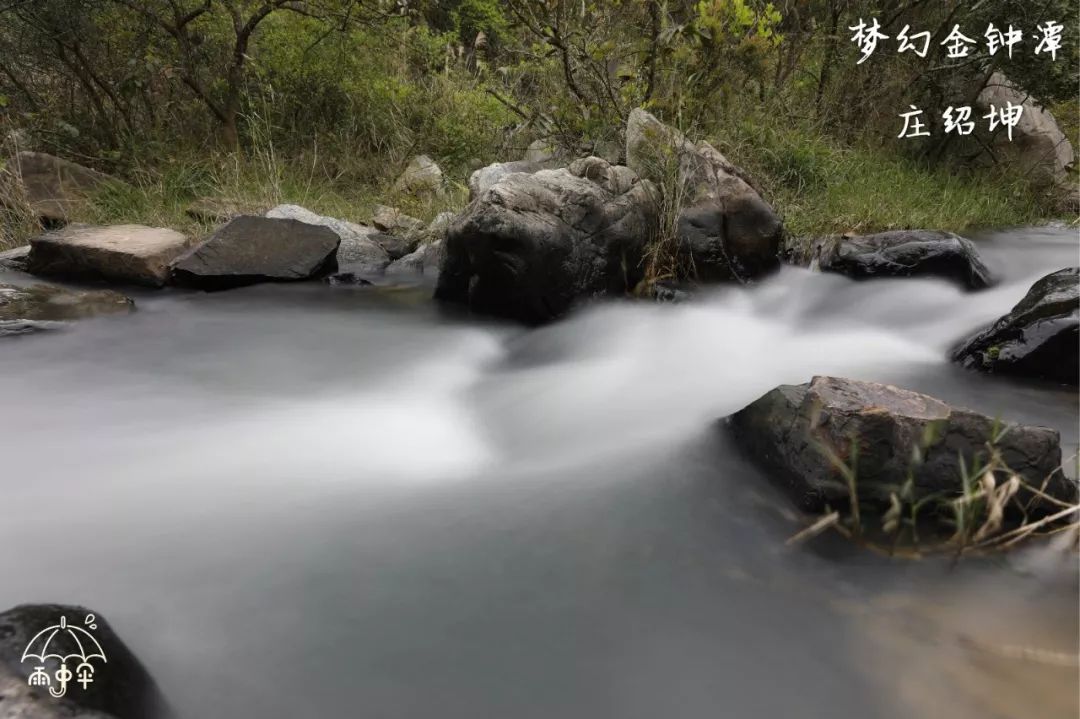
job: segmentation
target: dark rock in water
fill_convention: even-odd
[[[887,504],[890,491],[897,491],[912,471],[916,498],[938,493],[950,498],[962,494],[961,455],[968,469],[985,465],[988,458],[987,444],[999,431],[995,420],[969,410],[954,408],[932,397],[886,385],[829,377],[816,377],[808,384],[778,387],[727,419],[728,425],[744,452],[780,479],[797,504],[808,511],[821,512],[827,504],[838,508],[848,504],[848,491],[828,452],[855,467],[860,502]],[[1077,486],[1062,474],[1059,432],[1044,427],[1008,425],[1008,431],[995,443],[1006,465],[1032,485],[1040,486],[1049,478],[1045,492],[1064,501],[1074,501]],[[913,462],[917,450],[922,454],[922,463]]]
[[[55,719],[66,718],[89,719],[163,719],[171,716],[171,712],[155,681],[103,618],[82,607],[63,605],[42,604],[17,606],[0,614],[0,717]],[[61,661],[49,654],[61,654],[69,656],[64,663],[71,675],[62,697],[54,696],[61,690],[57,674],[61,669]],[[42,682],[47,678],[48,684],[31,686],[28,679],[41,666]],[[78,681],[82,675],[92,679],[84,685]],[[45,660],[30,656],[23,654],[40,654]],[[41,651],[47,640],[48,648]]]
[[[125,314],[134,310],[134,301],[121,294],[110,290],[80,292],[43,284],[22,287],[0,284],[0,337],[10,337],[30,334],[60,327],[62,322],[110,314]]]
[[[744,281],[762,276],[778,268],[783,231],[782,223],[771,206],[765,201],[747,173],[730,162],[708,142],[692,142],[677,130],[664,124],[641,108],[630,112],[626,132],[626,156],[628,166],[641,176],[661,185],[676,180],[685,190],[683,208],[678,219],[678,260],[688,275],[704,282],[725,281]]]
[[[49,226],[61,225],[69,221],[81,203],[85,203],[88,196],[109,184],[122,184],[119,180],[106,174],[46,153],[23,151],[17,153],[8,164],[25,200],[37,216]]]
[[[415,239],[377,232],[369,236],[372,241],[381,247],[388,259],[387,264],[400,259],[413,252],[416,245]]]
[[[243,215],[230,222],[189,253],[178,259],[172,266],[172,278],[175,284],[209,290],[224,289],[263,282],[304,280],[330,273],[337,269],[336,254],[341,238],[329,228],[288,219],[278,219]]]
[[[531,175],[519,173],[508,174],[473,202],[453,223],[448,233],[436,293],[438,299],[467,305],[473,311],[512,318],[528,323],[543,323],[565,314],[576,300],[602,295],[621,295],[633,289],[643,277],[643,252],[657,223],[656,193],[650,182],[640,181],[631,170],[594,157],[576,161],[567,169],[545,170]]]
[[[992,275],[981,260],[973,243],[969,240],[948,232],[923,230],[902,230],[868,235],[828,238],[815,246],[814,250],[821,270],[843,274],[856,279],[866,279],[878,277],[936,277],[952,281],[972,290],[985,288],[993,283]]]
[[[373,282],[361,275],[350,272],[339,272],[323,278],[323,282],[332,286],[372,286]]]
[[[29,261],[30,245],[24,246],[1,252],[0,253],[0,270],[4,270],[22,272],[27,272],[29,268]]]
[[[953,359],[966,367],[984,371],[1047,379],[1076,386],[1080,372],[1080,268],[1068,268],[1048,275],[1034,284],[1027,294],[1012,310],[989,327],[963,342],[953,353]]]
[[[156,287],[163,285],[169,277],[169,264],[195,244],[193,240],[175,230],[134,225],[96,226],[88,225],[69,225],[61,229],[42,235],[30,241],[29,272],[40,275],[95,279]]]

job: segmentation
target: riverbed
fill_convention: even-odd
[[[912,562],[881,557],[827,537],[792,549],[783,543],[806,524],[762,473],[745,462],[714,422],[778,385],[826,374],[897,384],[996,416],[1059,429],[1066,456],[1075,455],[1080,428],[1076,390],[967,372],[946,360],[952,344],[1010,309],[1040,276],[1077,263],[1076,229],[1039,227],[978,236],[982,257],[1003,280],[990,290],[970,294],[942,281],[913,279],[861,282],[790,267],[752,288],[722,288],[678,306],[606,301],[537,331],[448,314],[413,290],[388,291],[312,284],[260,286],[220,293],[136,292],[136,314],[85,321],[61,332],[8,341],[0,348],[1,542],[5,548],[0,609],[22,602],[80,603],[100,612],[149,668],[181,717],[698,717],[1076,717],[1079,707],[1076,554],[1047,543],[999,558]]]

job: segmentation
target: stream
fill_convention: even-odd
[[[24,602],[79,603],[99,611],[154,675],[180,717],[587,717],[594,719],[837,717],[1072,718],[1080,712],[1076,555],[1050,542],[997,558],[915,562],[878,556],[827,536],[793,548],[783,543],[806,524],[760,471],[746,463],[714,423],[779,384],[805,382],[818,373],[889,382],[996,416],[1059,429],[1066,457],[1076,453],[1080,424],[1075,390],[964,371],[945,358],[953,343],[1009,310],[1041,275],[1078,263],[1076,229],[1047,227],[990,233],[975,238],[985,261],[1003,280],[990,290],[970,294],[942,281],[913,279],[861,282],[790,267],[751,289],[725,288],[681,305],[603,302],[537,331],[444,313],[419,291],[269,284],[221,293],[135,292],[136,314],[83,321],[61,332],[5,342],[0,349],[0,542],[4,547],[0,609]]]

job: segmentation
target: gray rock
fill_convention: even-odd
[[[531,164],[538,165],[543,169],[553,169],[566,166],[573,158],[569,157],[552,142],[544,139],[537,139],[529,145],[522,160]]]
[[[169,277],[169,265],[179,256],[192,247],[194,240],[174,230],[135,225],[96,226],[89,225],[70,225],[31,240],[28,267],[31,273],[40,275],[95,279],[156,287],[163,285]]]
[[[778,268],[783,226],[774,210],[765,202],[747,174],[731,163],[708,142],[693,143],[675,129],[665,125],[644,110],[636,109],[630,113],[626,133],[626,164],[639,175],[672,192],[679,186],[684,194],[682,209],[677,219],[678,259],[685,272],[703,281],[750,280]]]
[[[953,353],[953,359],[966,367],[990,372],[1040,378],[1077,386],[1080,373],[1080,268],[1068,268],[1048,275],[1036,282],[1022,300],[1008,313],[992,325],[963,342]]]
[[[29,265],[29,261],[30,245],[23,246],[0,252],[0,270],[4,270],[24,272],[28,271]]]
[[[242,215],[219,229],[200,245],[172,264],[172,280],[180,285],[210,290],[223,289],[262,282],[303,280],[331,273],[337,269],[336,257],[341,238],[330,229],[289,219],[279,219]]]
[[[644,248],[655,231],[657,216],[654,187],[647,181],[640,181],[628,168],[613,166],[596,157],[574,162],[570,168],[509,174],[475,200],[452,224],[448,234],[436,292],[437,299],[465,304],[477,312],[508,317],[529,323],[546,322],[567,312],[575,301],[602,295],[622,295],[634,288],[642,278]]]
[[[89,196],[109,183],[123,184],[114,177],[67,160],[45,153],[21,151],[9,160],[8,165],[14,179],[21,187],[23,196],[37,216],[47,223],[62,224],[70,221],[73,215]]]
[[[6,719],[164,719],[173,715],[153,678],[103,618],[82,607],[43,604],[39,605],[21,605],[0,613],[0,715]],[[44,637],[34,638],[51,627],[58,627],[49,643],[49,653],[56,651],[79,656],[68,659],[65,664],[72,677],[62,698],[50,697],[50,690],[60,691],[56,675],[60,668],[60,660],[51,658],[41,662],[30,656],[23,662],[24,652],[44,643]],[[28,679],[39,665],[49,677],[49,686],[29,686]],[[78,682],[80,672],[87,673],[91,680],[84,686]],[[96,656],[99,647],[104,660]],[[90,669],[83,666],[83,654]]]
[[[456,217],[455,212],[445,211],[437,214],[435,218],[431,221],[426,229],[425,233],[431,240],[440,240],[444,239],[447,232]]]
[[[422,231],[425,226],[423,221],[405,214],[396,208],[383,205],[377,205],[371,219],[371,224],[379,230],[388,234],[410,236]]]
[[[394,192],[401,193],[406,193],[423,198],[443,195],[443,173],[440,167],[427,155],[419,155],[412,159],[402,174],[396,181],[393,188]]]
[[[417,278],[437,279],[443,254],[443,241],[435,240],[420,247],[412,253],[401,258],[391,263],[386,270],[386,275],[402,278],[412,277]]]
[[[837,508],[848,504],[848,490],[825,448],[845,462],[855,464],[860,503],[887,504],[890,491],[897,491],[911,473],[916,498],[938,493],[950,498],[962,494],[961,456],[969,469],[984,464],[988,458],[987,444],[998,429],[996,420],[969,410],[955,408],[935,398],[883,384],[817,376],[808,384],[778,387],[727,419],[728,427],[745,453],[778,479],[798,505],[811,512],[821,512],[827,505]],[[1059,432],[1044,427],[1008,425],[1008,430],[995,444],[1007,466],[1037,487],[1050,477],[1045,491],[1064,501],[1074,500],[1077,486],[1062,475]],[[912,459],[919,448],[924,461],[916,464]],[[853,460],[852,447],[858,445],[857,462]]]
[[[334,232],[341,240],[336,257],[338,268],[342,271],[363,275],[380,274],[393,258],[388,252],[382,241],[386,236],[380,233],[374,228],[327,216],[319,215],[298,205],[279,205],[268,211],[266,217],[276,219],[291,219],[311,225],[326,227]]]
[[[925,230],[899,230],[868,235],[827,238],[817,243],[811,251],[821,270],[843,274],[856,279],[866,279],[878,277],[935,277],[955,282],[968,289],[981,289],[993,284],[993,277],[982,261],[975,246],[971,241],[948,232]]]
[[[533,174],[545,168],[544,164],[523,160],[501,163],[495,163],[474,171],[470,176],[468,183],[470,194],[470,201],[474,200],[496,184],[505,176],[514,173],[519,173]]]
[[[993,161],[1010,163],[1019,172],[1044,185],[1068,185],[1075,188],[1075,181],[1069,182],[1068,168],[1076,161],[1074,149],[1052,114],[1035,99],[1000,72],[995,72],[977,98],[975,105],[982,114],[988,113],[992,105],[997,110],[1007,107],[1009,102],[1024,108],[1017,125],[1013,128],[1011,142],[1003,129],[992,138]]]

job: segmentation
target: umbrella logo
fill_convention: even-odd
[[[22,662],[33,659],[40,663],[27,680],[30,687],[47,687],[52,697],[59,698],[66,694],[68,683],[76,677],[84,692],[93,681],[94,667],[91,660],[100,659],[102,663],[107,662],[103,648],[90,631],[97,629],[94,614],[88,614],[83,622],[86,628],[68,624],[66,616],[61,616],[59,623],[48,627],[35,635],[28,643],[22,655]],[[45,668],[51,659],[60,664],[51,677]],[[69,662],[76,665],[75,674],[67,667]]]

